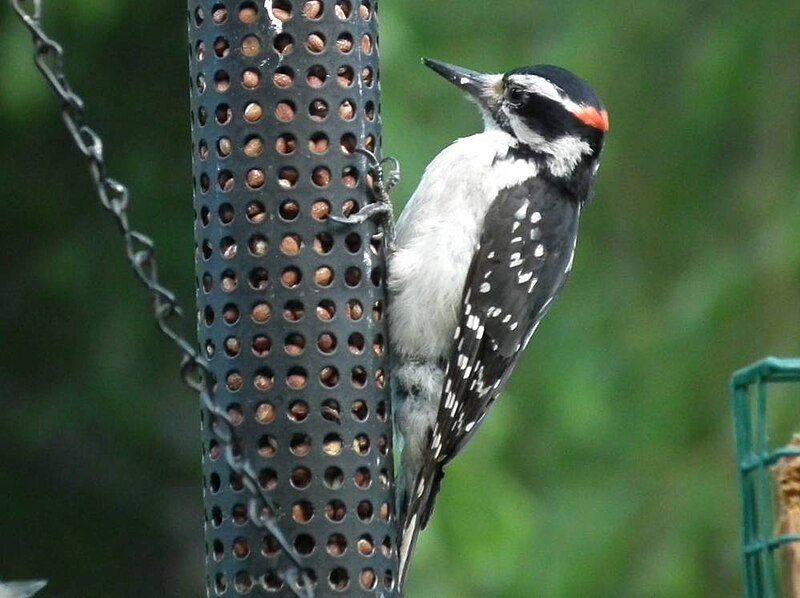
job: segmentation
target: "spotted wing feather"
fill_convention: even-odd
[[[445,376],[445,384],[431,441],[432,457],[442,467],[458,453],[472,436],[492,404],[503,389],[522,351],[566,281],[572,264],[579,218],[579,203],[565,199],[564,194],[545,180],[535,178],[503,191],[492,205],[485,220],[479,245],[473,258],[465,286],[461,314]],[[428,521],[435,497],[434,492],[420,516],[422,528]],[[435,479],[437,488],[442,474],[437,472]]]
[[[451,355],[446,366],[445,382],[435,426],[431,434],[431,454],[415,483],[401,538],[401,578],[405,575],[416,541],[417,532],[427,526],[444,473],[444,467],[467,443],[506,384],[521,353],[567,280],[574,255],[581,204],[570,199],[544,179],[535,178],[503,191],[491,206],[485,220],[479,245],[473,257],[465,285],[459,324],[453,342]]]
[[[485,416],[487,411],[504,387],[518,359],[542,319],[565,284],[572,266],[579,219],[579,203],[568,200],[549,183],[538,178],[508,189],[498,197],[487,215],[479,246],[473,258],[462,301],[462,311],[446,373],[444,390],[432,439],[433,454],[438,461],[445,463],[461,450]]]

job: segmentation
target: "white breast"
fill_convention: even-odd
[[[421,359],[447,358],[459,315],[461,298],[469,266],[478,242],[486,211],[501,189],[529,179],[537,174],[535,165],[527,161],[505,159],[509,148],[515,141],[509,134],[497,129],[491,129],[486,132],[459,140],[440,153],[428,167],[418,188],[397,223],[397,252],[390,258],[388,283],[390,294],[390,333],[394,351]]]

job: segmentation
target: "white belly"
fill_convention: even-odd
[[[390,258],[388,283],[390,294],[390,336],[394,351],[406,356],[422,359],[447,358],[460,311],[462,294],[467,274],[480,234],[486,212],[502,186],[508,186],[535,176],[535,167],[528,162],[516,161],[495,163],[498,157],[505,158],[513,138],[496,128],[458,141],[440,153],[428,167],[417,190],[398,221],[397,230],[397,252]]]

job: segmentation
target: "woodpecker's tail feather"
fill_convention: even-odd
[[[412,495],[407,503],[408,507],[403,522],[400,539],[400,560],[398,582],[401,588],[405,582],[416,545],[419,532],[425,528],[429,522],[444,475],[443,464],[435,460],[429,462],[419,475],[414,486]]]

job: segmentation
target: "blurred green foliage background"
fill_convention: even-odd
[[[481,436],[450,469],[432,527],[424,534],[407,593],[409,597],[602,596],[731,596],[739,592],[738,492],[727,385],[730,371],[766,354],[800,353],[800,3],[793,1],[624,2],[503,0],[499,2],[407,0],[381,3],[385,150],[403,162],[405,182],[394,198],[405,203],[428,161],[454,138],[476,132],[481,124],[472,106],[418,62],[424,54],[489,72],[543,61],[568,67],[594,83],[610,110],[612,127],[595,203],[586,211],[573,281],[533,343]],[[197,403],[177,378],[177,352],[156,333],[148,302],[123,262],[117,231],[94,199],[84,166],[62,127],[55,102],[32,64],[30,39],[4,2],[0,6],[0,259],[1,353],[0,364],[0,578],[50,578],[49,596],[200,596],[203,561]],[[113,175],[130,184],[134,195],[133,220],[158,241],[163,277],[190,309],[193,303],[192,230],[184,2],[83,0],[46,3],[46,26],[68,49],[69,73],[105,141]],[[797,407],[787,400],[783,414],[796,418]]]

